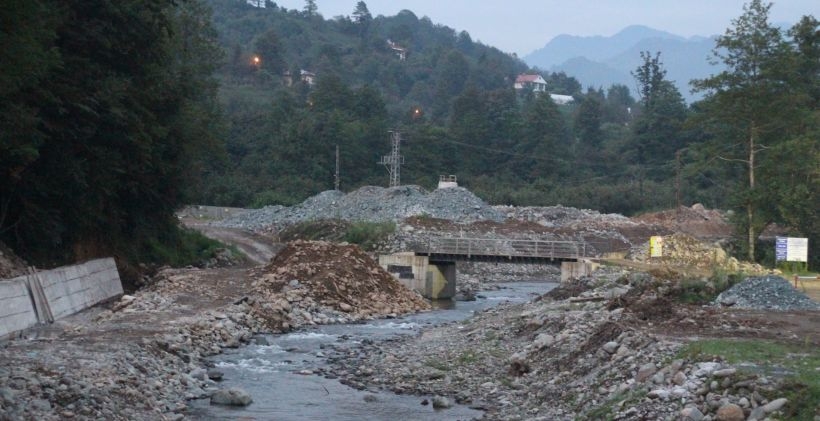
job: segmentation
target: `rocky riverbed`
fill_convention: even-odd
[[[465,404],[487,411],[486,419],[498,420],[645,419],[727,420],[783,419],[779,412],[787,402],[780,392],[778,378],[737,367],[719,359],[699,359],[680,355],[687,337],[663,334],[644,327],[656,320],[675,317],[672,303],[658,293],[657,286],[665,283],[648,275],[607,270],[585,280],[559,287],[529,303],[491,308],[464,322],[425,330],[418,337],[399,338],[335,357],[333,374],[357,388],[385,388],[399,393],[440,396],[443,400]],[[725,332],[730,335],[735,328],[729,326]]]

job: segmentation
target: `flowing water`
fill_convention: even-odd
[[[435,310],[401,318],[376,320],[361,324],[314,326],[293,333],[265,336],[265,345],[255,344],[232,350],[212,358],[211,362],[225,374],[220,387],[240,387],[252,395],[253,404],[240,408],[209,405],[208,399],[191,402],[190,419],[207,420],[318,420],[348,421],[371,420],[466,420],[480,417],[483,413],[458,404],[448,409],[434,410],[431,405],[421,405],[422,400],[432,398],[427,396],[398,395],[388,391],[361,391],[341,384],[338,380],[312,374],[325,366],[325,348],[331,345],[355,348],[363,341],[376,341],[400,335],[417,334],[422,327],[467,319],[477,311],[506,302],[525,302],[553,288],[557,284],[545,282],[518,282],[505,284],[503,289],[483,292],[478,300],[470,302],[447,301],[434,303]]]

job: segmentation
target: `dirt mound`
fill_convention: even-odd
[[[572,279],[559,285],[543,295],[542,298],[550,298],[554,300],[564,300],[569,298],[578,296],[582,293],[591,289],[592,288],[587,279]]]
[[[700,204],[696,204],[691,207],[682,206],[676,209],[644,214],[633,218],[634,221],[663,226],[675,232],[681,232],[702,240],[715,240],[731,236],[733,230],[724,213],[718,210],[707,209]]]
[[[355,245],[337,244],[319,241],[296,241],[289,244],[262,269],[254,288],[265,294],[284,294],[290,304],[315,314],[321,308],[363,317],[410,313],[430,309],[429,304],[419,295],[400,284],[394,277],[384,270],[369,256]]]
[[[681,233],[677,233],[669,236],[663,236],[662,257],[649,258],[649,242],[633,249],[628,257],[632,260],[642,262],[651,261],[676,266],[684,266],[707,270],[721,269],[733,272],[741,271],[754,274],[767,272],[761,265],[742,262],[728,255],[720,246],[707,244],[691,236]]]
[[[0,241],[0,279],[13,278],[25,274],[27,266],[26,262],[14,254],[12,250]]]

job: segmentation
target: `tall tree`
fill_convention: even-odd
[[[746,187],[739,190],[735,198],[744,211],[740,226],[745,230],[747,258],[755,260],[755,242],[767,222],[758,211],[767,204],[759,188],[757,177],[760,164],[760,153],[773,146],[782,139],[782,134],[791,118],[790,112],[793,108],[788,96],[788,83],[784,78],[781,66],[786,65],[789,49],[779,29],[769,23],[768,18],[771,4],[765,4],[760,0],[753,0],[744,6],[742,15],[732,21],[732,26],[722,35],[717,38],[713,55],[726,67],[723,71],[709,78],[693,81],[693,85],[697,91],[705,92],[709,106],[707,118],[714,130],[715,139],[724,146],[716,158],[729,162],[741,162],[745,167]]]
[[[305,0],[305,5],[303,9],[304,14],[309,17],[312,17],[317,15],[318,11],[318,7],[315,0]]]

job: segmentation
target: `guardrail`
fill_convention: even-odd
[[[425,249],[418,252],[426,254],[452,255],[469,257],[474,256],[486,256],[540,258],[570,258],[575,259],[585,257],[586,251],[586,244],[581,242],[567,241],[532,240],[512,239],[498,239],[452,237],[448,238],[438,238],[430,239]]]

